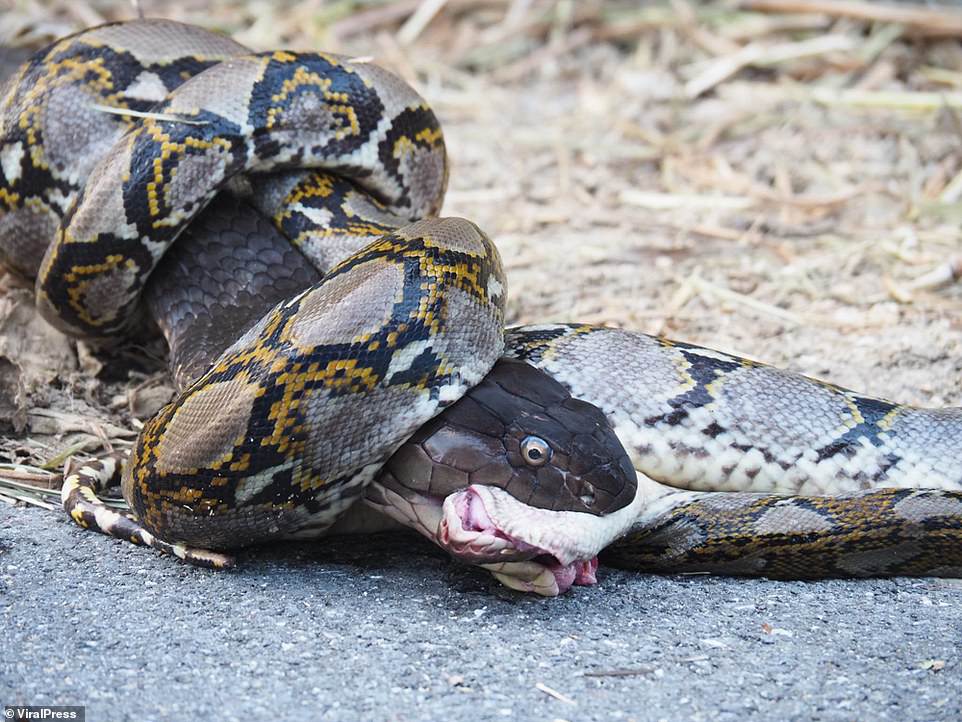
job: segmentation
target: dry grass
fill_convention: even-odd
[[[781,0],[711,3],[574,2],[570,0],[414,0],[275,3],[253,1],[143,3],[141,10],[223,30],[253,47],[322,48],[375,59],[411,80],[442,118],[453,163],[446,213],[473,218],[497,240],[509,272],[511,323],[573,320],[612,324],[718,347],[896,400],[933,406],[962,403],[962,284],[962,233],[962,50],[958,42],[962,16],[957,11],[904,5],[885,12],[875,3]],[[165,388],[156,373],[91,389],[81,366],[96,362],[85,355],[62,395],[37,395],[57,413],[73,413],[101,430],[33,426],[34,410],[4,448],[11,461],[50,462],[72,443],[86,449],[128,443],[112,429],[127,429],[153,405],[136,409],[124,401],[130,392]],[[0,42],[28,42],[108,19],[132,17],[129,4],[18,1],[0,19]]]

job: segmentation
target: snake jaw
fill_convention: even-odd
[[[504,585],[519,591],[536,593],[543,596],[556,596],[576,585],[592,585],[597,583],[596,571],[598,567],[597,550],[588,550],[567,541],[564,534],[553,535],[550,530],[560,528],[558,514],[570,514],[539,509],[519,502],[499,488],[473,485],[446,497],[442,506],[442,516],[437,535],[437,543],[454,556],[487,569]],[[548,528],[532,535],[525,533],[536,529],[544,521],[548,521]]]
[[[566,566],[556,563],[543,563],[538,561],[524,562],[510,562],[479,565],[492,573],[495,578],[507,587],[523,592],[532,593],[551,597],[560,595],[574,585],[589,586],[597,583],[596,573],[599,560],[595,557],[589,560],[576,562]]]
[[[442,507],[442,518],[437,531],[437,540],[440,545],[454,555],[472,563],[515,561],[529,560],[545,552],[520,540],[511,538],[498,528],[487,512],[484,503],[473,486],[465,490],[449,495],[444,501]]]
[[[597,584],[598,553],[627,531],[647,503],[647,496],[641,485],[630,505],[602,516],[576,512],[546,510],[521,502],[499,487],[472,485],[443,497],[424,494],[399,486],[376,483],[367,491],[366,504],[422,534],[459,560],[487,569],[502,583],[512,589],[554,597],[577,585]]]

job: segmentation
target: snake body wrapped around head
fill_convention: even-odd
[[[929,411],[899,406],[703,348],[613,329],[571,324],[502,329],[506,284],[497,250],[483,232],[467,220],[437,218],[447,180],[446,152],[438,121],[418,94],[378,66],[323,53],[253,52],[221,36],[165,20],[104,25],[59,41],[32,58],[10,82],[0,108],[0,253],[7,268],[36,280],[38,307],[51,322],[72,335],[110,339],[140,326],[146,314],[167,336],[179,396],[145,424],[123,473],[122,489],[133,513],[110,512],[94,494],[103,480],[83,465],[66,474],[63,505],[79,523],[207,565],[226,566],[225,550],[278,538],[317,536],[363,505],[421,532],[460,559],[487,567],[508,586],[549,595],[595,581],[596,555],[607,546],[613,562],[635,568],[801,576],[840,574],[957,573],[962,566],[962,416],[958,410]]]

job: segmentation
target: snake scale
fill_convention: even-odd
[[[224,551],[272,539],[310,537],[397,521],[422,533],[457,558],[485,567],[507,586],[550,596],[594,581],[599,551],[613,564],[636,569],[797,577],[962,573],[962,410],[903,407],[716,351],[622,330],[578,324],[502,328],[506,283],[496,248],[480,229],[464,219],[438,218],[449,172],[440,123],[425,102],[404,82],[371,63],[323,53],[253,52],[223,36],[164,19],[102,25],[60,40],[30,58],[9,80],[0,106],[0,259],[10,272],[36,281],[38,309],[52,323],[73,336],[106,340],[155,326],[167,337],[179,396],[146,423],[127,462],[112,457],[67,465],[63,506],[79,524],[216,568],[232,563]],[[118,479],[131,512],[112,512],[96,495]]]

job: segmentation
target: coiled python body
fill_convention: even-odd
[[[14,80],[2,103],[5,219],[15,231],[40,207],[58,223],[37,274],[37,303],[44,315],[67,332],[88,337],[113,336],[136,323],[141,291],[171,243],[220,190],[243,173],[299,169],[292,173],[246,178],[259,205],[276,208],[277,225],[288,228],[313,217],[315,236],[335,241],[320,248],[315,263],[340,258],[320,282],[277,304],[234,315],[256,323],[218,357],[204,359],[205,375],[196,380],[196,349],[187,348],[175,369],[194,384],[146,425],[124,474],[123,491],[144,529],[140,540],[159,538],[211,548],[231,547],[330,525],[357,497],[392,451],[422,424],[482,379],[502,353],[503,274],[496,249],[475,225],[459,219],[412,220],[437,212],[448,176],[443,141],[435,115],[405,83],[376,66],[329,55],[280,52],[254,54],[213,34],[166,21],[140,21],[96,28],[59,41],[30,61]],[[90,137],[106,122],[109,148],[79,143],[80,161],[50,163],[60,122],[54,115],[63,105],[83,107]],[[161,98],[146,115],[131,100],[147,90]],[[157,321],[176,335],[184,324],[173,314]],[[313,236],[301,234],[293,239],[308,254]],[[128,47],[147,47],[118,61]],[[303,169],[338,170],[338,177]],[[120,134],[115,117],[130,125]]]
[[[98,503],[85,473],[66,475],[64,505],[83,524],[167,550],[198,563],[223,565],[228,558],[208,551],[323,530],[357,499],[419,530],[461,559],[484,565],[510,586],[549,595],[594,579],[595,555],[607,545],[613,562],[638,568],[800,576],[893,573],[957,574],[962,566],[962,411],[907,408],[699,347],[617,330],[583,326],[534,326],[510,330],[503,347],[501,321],[505,284],[495,248],[473,224],[457,219],[413,221],[438,211],[448,172],[440,129],[432,113],[405,84],[375,66],[325,54],[255,53],[220,37],[166,21],[142,21],[98,28],[58,42],[22,68],[0,107],[1,245],[7,267],[37,279],[38,304],[50,319],[72,334],[110,336],[134,326],[145,285],[151,311],[171,342],[173,371],[186,390],[144,427],[122,485],[134,516],[113,515]],[[57,110],[80,107],[80,161],[60,157],[66,137]],[[309,258],[316,270],[299,276],[255,208]],[[189,244],[174,260],[160,258],[198,213]],[[246,257],[224,239],[236,238],[267,249]],[[25,252],[53,239],[38,270]],[[239,200],[202,210],[226,186]],[[223,311],[245,293],[246,312]],[[502,353],[521,365],[491,367]],[[218,276],[214,263],[236,270]]]

